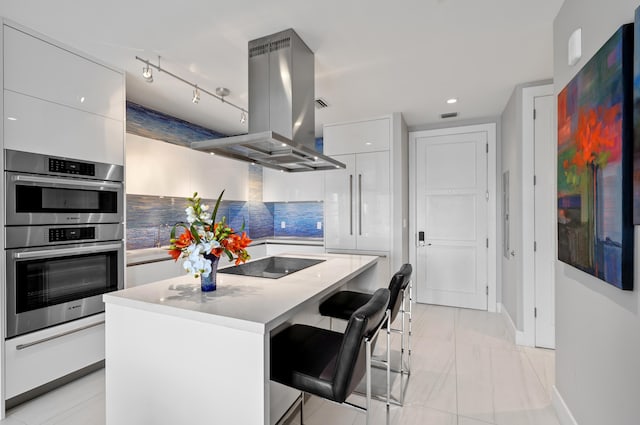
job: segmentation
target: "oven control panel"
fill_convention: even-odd
[[[64,228],[49,228],[49,242],[55,242],[70,241],[95,239],[95,227],[91,227],[73,228],[66,227]]]
[[[49,158],[49,170],[50,172],[71,174],[76,175],[91,176],[95,176],[95,164],[72,161],[61,159],[53,158]]]

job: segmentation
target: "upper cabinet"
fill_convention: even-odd
[[[4,88],[14,92],[99,115],[120,121],[124,120],[124,97],[123,74],[98,63],[9,26],[4,25]]]
[[[334,124],[325,126],[323,134],[324,154],[333,156],[352,153],[357,153],[381,151],[388,151],[391,146],[391,118],[387,117],[382,118],[356,122]]]
[[[121,165],[124,165],[125,85],[124,73],[109,67],[95,60],[20,27],[5,23],[2,26],[2,38],[3,54],[4,148]]]
[[[188,198],[196,191],[204,199],[216,199],[222,190],[225,190],[224,199],[243,201],[248,199],[248,167],[246,163],[215,156],[180,146],[127,133],[126,140],[126,193],[131,194]]]
[[[283,172],[267,168],[263,168],[263,202],[285,202],[308,201],[322,201],[324,197],[324,171],[318,171],[291,173]]]

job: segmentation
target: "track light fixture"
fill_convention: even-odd
[[[196,84],[193,93],[192,103],[197,104],[200,100],[200,93],[198,88]]]
[[[192,103],[199,103],[201,92],[213,97],[241,112],[241,117],[240,121],[244,124],[247,120],[248,112],[247,110],[225,99],[225,96],[229,95],[230,91],[223,87],[216,88],[216,93],[213,93],[165,69],[160,66],[160,56],[158,56],[158,65],[152,64],[146,59],[136,56],[135,59],[145,64],[142,75],[147,82],[153,82],[152,68],[160,72],[168,75],[192,87],[193,89]]]
[[[153,82],[153,76],[151,68],[150,68],[148,64],[146,67],[143,67],[142,75],[146,82],[151,83]]]

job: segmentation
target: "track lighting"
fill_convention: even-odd
[[[192,101],[195,105],[196,104],[200,101],[200,94],[197,84],[193,92],[193,96]]]
[[[240,111],[241,113],[240,121],[242,124],[246,123],[248,112],[247,110],[225,99],[230,93],[229,89],[222,87],[215,88],[215,94],[161,67],[160,62],[160,56],[158,56],[158,65],[152,64],[147,60],[136,56],[135,59],[145,64],[142,75],[145,80],[150,83],[153,82],[152,68],[194,88],[193,92],[192,103],[199,103],[201,96],[201,92],[213,97],[230,106]]]
[[[148,63],[146,67],[143,67],[142,75],[146,82],[151,83],[153,82],[153,76],[152,71]]]

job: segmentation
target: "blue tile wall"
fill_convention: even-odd
[[[277,236],[300,237],[323,237],[323,230],[317,230],[317,222],[323,222],[323,202],[275,203],[228,201],[223,200],[218,211],[218,220],[225,216],[230,226],[238,231],[244,222],[246,233],[253,239]],[[171,226],[186,219],[185,210],[187,203],[186,198],[136,195],[127,195],[127,250],[133,250],[154,247],[159,242],[162,247],[169,244]],[[204,199],[203,202],[212,208],[215,204],[215,199]],[[281,229],[280,224],[284,220],[287,228]]]
[[[140,136],[163,141],[183,146],[190,146],[190,142],[227,137],[223,134],[197,125],[153,110],[129,101],[126,101],[126,131]]]
[[[274,236],[279,236],[318,237],[323,237],[323,229],[317,229],[317,222],[323,223],[323,203],[319,202],[297,202],[293,203],[274,203]],[[281,228],[281,222],[285,221],[286,228]]]

